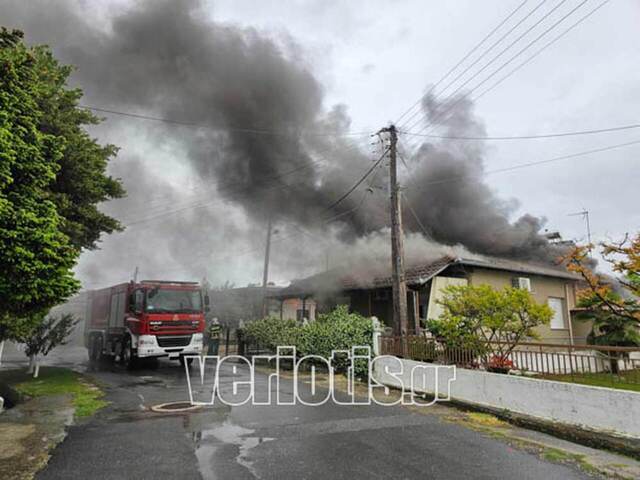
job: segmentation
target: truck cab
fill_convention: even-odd
[[[139,358],[154,358],[165,357],[182,361],[185,355],[196,355],[201,353],[203,348],[203,335],[205,327],[205,312],[208,307],[208,299],[196,282],[187,282],[148,280],[137,283],[131,282],[92,292],[85,339],[90,358],[97,359],[106,356],[116,357],[129,367],[133,366]]]

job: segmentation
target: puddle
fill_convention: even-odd
[[[205,429],[192,433],[192,438],[196,447],[196,456],[198,460],[202,477],[208,480],[212,480],[217,478],[214,471],[214,467],[215,455],[221,443],[234,445],[238,447],[238,452],[235,458],[236,463],[247,469],[255,478],[260,478],[253,465],[252,461],[247,458],[250,450],[265,442],[273,440],[275,438],[267,437],[260,437],[252,435],[254,430],[241,427],[232,423],[226,419],[222,425],[209,429]]]

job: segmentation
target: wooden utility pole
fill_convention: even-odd
[[[394,332],[401,337],[402,353],[404,357],[408,357],[407,332],[408,328],[407,309],[407,291],[405,277],[402,215],[401,206],[401,194],[397,179],[397,132],[395,126],[392,125],[382,131],[388,132],[390,136],[389,156],[390,160],[391,237],[392,247],[392,283]]]
[[[272,227],[272,218],[270,213],[268,220],[267,231],[265,254],[263,276],[263,283],[262,288],[263,292],[263,306],[262,310],[263,318],[267,316],[268,312],[268,301],[267,297],[268,277],[269,264],[270,252],[271,241]]]

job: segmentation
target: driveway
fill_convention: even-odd
[[[158,368],[128,372],[117,366],[111,365],[88,372],[104,386],[111,405],[86,422],[70,427],[67,438],[54,451],[48,467],[38,475],[38,479],[97,479],[128,478],[161,480],[178,478],[193,479],[366,479],[376,478],[411,479],[484,479],[507,478],[530,479],[573,479],[592,478],[570,466],[552,463],[460,424],[443,420],[443,416],[421,412],[404,407],[362,406],[344,406],[329,402],[321,406],[255,406],[247,405],[232,407],[219,403],[191,413],[165,414],[151,412],[149,407],[162,403],[188,399],[186,373],[176,364],[163,360]],[[232,365],[222,366],[220,383],[224,391],[231,392]],[[292,398],[293,381],[284,380],[278,387],[282,396]],[[257,384],[266,388],[268,383],[265,373],[256,373]],[[298,382],[300,390],[310,389],[308,383]],[[271,394],[277,394],[277,386],[271,383]]]

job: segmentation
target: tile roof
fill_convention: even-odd
[[[457,265],[484,268],[533,275],[537,275],[574,280],[580,279],[563,268],[531,262],[518,261],[486,256],[476,255],[467,258],[448,256],[444,256],[434,261],[409,267],[405,271],[405,277],[408,285],[422,285],[452,265]],[[345,269],[337,269],[301,279],[292,281],[291,285],[270,296],[285,297],[290,297],[320,292],[383,288],[392,286],[392,275],[378,276],[372,276],[364,280]]]

